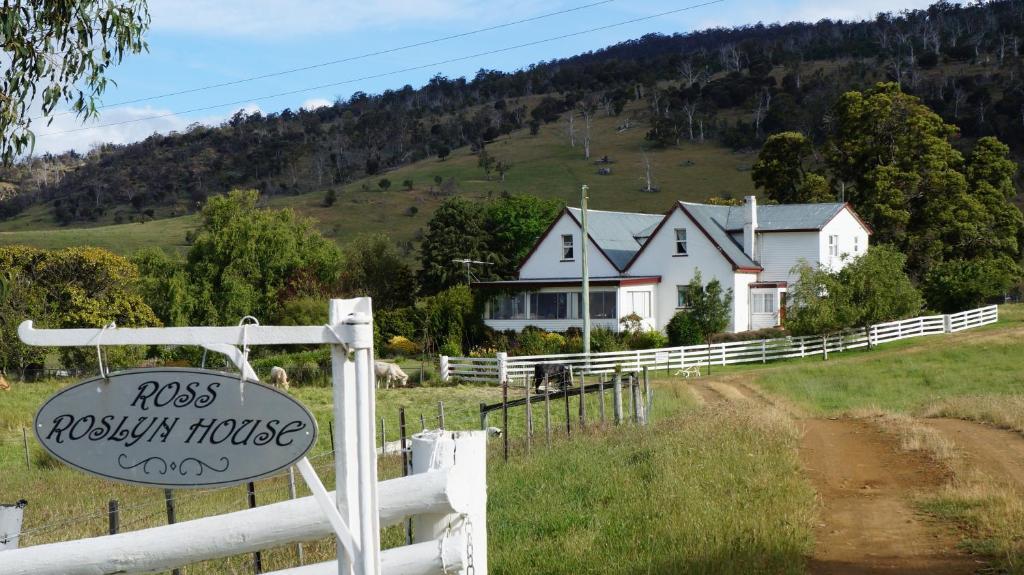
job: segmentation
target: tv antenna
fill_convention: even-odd
[[[490,262],[468,259],[453,259],[452,263],[462,264],[464,268],[466,276],[467,285],[471,283],[473,279],[473,275],[471,269],[473,265],[489,266],[494,264]]]

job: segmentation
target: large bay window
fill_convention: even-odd
[[[777,310],[776,299],[776,295],[773,291],[768,293],[752,293],[751,312],[757,314],[763,313],[768,314],[774,314]]]
[[[564,292],[536,292],[530,294],[530,300],[529,319],[555,320],[560,319],[572,319],[569,313],[568,300],[568,294]]]
[[[517,294],[503,294],[498,296],[490,301],[488,319],[509,320],[526,319],[526,293],[519,293]]]

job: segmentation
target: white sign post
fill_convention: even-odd
[[[328,326],[274,326],[244,325],[229,327],[127,328],[36,330],[30,320],[19,325],[19,336],[27,345],[84,347],[124,345],[196,345],[231,354],[232,346],[284,345],[291,344],[331,344],[335,428],[337,495],[335,508],[307,458],[303,458],[296,464],[339,538],[338,575],[379,575],[381,567],[377,491],[376,452],[374,448],[374,409],[372,309],[370,298],[331,301]],[[246,376],[248,367],[235,359]]]

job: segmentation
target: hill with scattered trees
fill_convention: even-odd
[[[825,142],[832,128],[830,112],[845,91],[865,89],[880,81],[892,81],[960,129],[953,144],[966,148],[978,137],[997,136],[1018,159],[1024,152],[1024,0],[1004,0],[966,7],[947,3],[860,22],[829,21],[719,28],[683,34],[647,36],[569,58],[539,63],[513,73],[482,69],[472,78],[435,77],[419,89],[408,86],[374,95],[361,92],[322,108],[266,114],[240,112],[219,126],[193,125],[183,132],[154,136],[129,145],[101,145],[85,154],[35,157],[0,171],[0,220],[14,218],[28,210],[62,226],[140,221],[194,213],[209,198],[235,188],[258,189],[264,198],[284,198],[316,191],[328,198],[349,183],[365,178],[382,179],[391,170],[428,158],[445,159],[457,149],[484,150],[510,133],[538,134],[542,127],[560,127],[584,155],[590,155],[588,129],[596,117],[613,118],[618,127],[643,131],[647,148],[670,148],[689,143],[743,150],[760,148],[773,132],[800,131],[815,145]],[[494,162],[480,164],[487,174],[503,180],[510,166],[493,153]],[[840,193],[845,181],[831,181],[829,193]],[[530,169],[519,164],[513,173]]]

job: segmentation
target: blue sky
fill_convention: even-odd
[[[150,0],[152,27],[147,37],[150,52],[129,57],[109,74],[116,83],[102,98],[106,107],[91,129],[45,136],[83,126],[71,115],[58,115],[50,127],[37,123],[36,153],[75,149],[84,152],[97,142],[132,142],[154,133],[182,129],[194,122],[217,124],[240,108],[269,112],[321,105],[357,91],[376,93],[408,84],[417,87],[437,73],[452,77],[474,74],[480,68],[511,71],[542,60],[573,55],[653,32],[685,32],[709,27],[804,20],[869,18],[878,12],[925,7],[930,2],[918,0],[835,2],[803,0],[729,0],[667,16],[489,56],[274,98],[262,96],[351,80],[575,32],[698,4],[709,0],[614,0],[597,6],[504,29],[312,70],[189,94],[124,105],[118,103],[211,84],[234,81],[266,73],[351,57],[590,4],[600,0],[310,0],[300,3],[265,0]],[[131,121],[157,115],[164,117],[155,120]],[[185,111],[216,106],[196,113]],[[113,126],[94,126],[128,121]]]

